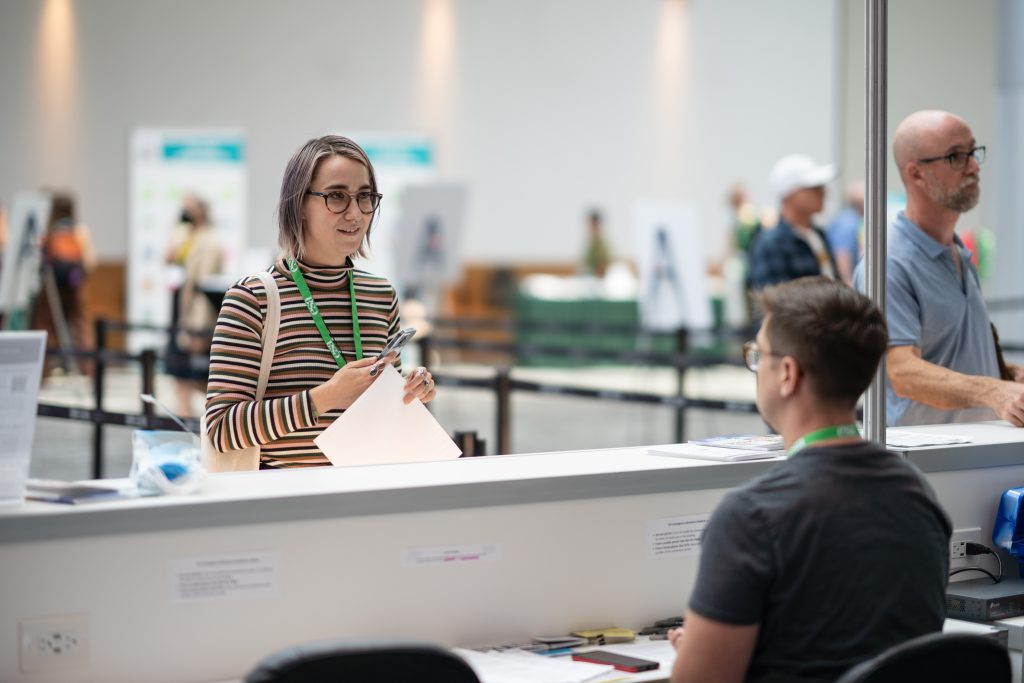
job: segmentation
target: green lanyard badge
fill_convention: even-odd
[[[287,258],[287,264],[288,268],[303,300],[314,321],[325,344],[339,368],[343,368],[346,362],[325,324],[297,262],[294,258]],[[360,361],[363,357],[353,274],[354,271],[350,270],[348,280],[354,343],[356,352],[356,359]]]
[[[825,428],[806,434],[795,442],[786,453],[786,457],[791,457],[812,443],[819,442],[836,438],[855,437],[861,437],[858,426],[854,423],[839,425]]]

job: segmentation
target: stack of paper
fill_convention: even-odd
[[[784,441],[782,436],[777,434],[769,434],[765,435],[734,435],[711,437],[699,440],[692,440],[691,443],[722,448],[729,448],[747,451],[781,451],[784,447]]]
[[[454,652],[463,658],[475,672],[482,683],[521,683],[526,680],[535,683],[584,683],[603,676],[615,670],[613,666],[574,661],[567,657],[554,658],[516,650],[493,651],[481,652],[455,647]]]
[[[972,437],[941,434],[929,434],[886,429],[886,445],[890,447],[903,448],[909,448],[939,445],[947,445],[968,443],[972,441]]]
[[[782,456],[778,451],[740,450],[701,445],[692,442],[687,443],[650,447],[647,452],[653,455],[710,460],[720,462],[737,462],[755,460],[773,459]]]

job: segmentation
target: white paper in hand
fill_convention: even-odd
[[[386,365],[374,383],[329,427],[314,441],[333,465],[342,466],[456,459],[461,452],[449,436],[422,403],[417,398],[407,405],[402,402],[405,381],[393,366]]]

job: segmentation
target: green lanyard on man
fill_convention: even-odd
[[[861,435],[857,424],[852,423],[840,425],[832,426],[811,432],[798,439],[790,448],[786,453],[786,457],[791,457],[809,445],[818,442],[839,438],[860,437]]]

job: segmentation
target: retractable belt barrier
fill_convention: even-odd
[[[496,400],[495,419],[496,454],[511,453],[511,392],[523,392],[662,406],[675,409],[674,439],[680,442],[685,440],[686,409],[696,409],[751,414],[758,413],[754,402],[693,398],[684,395],[683,381],[686,370],[716,366],[743,366],[737,354],[587,349],[546,344],[509,342],[430,336],[418,340],[424,365],[430,359],[432,350],[445,348],[503,354],[511,358],[537,356],[582,360],[611,361],[627,365],[653,365],[673,368],[677,374],[677,391],[673,395],[571,386],[557,383],[512,379],[510,366],[494,367],[494,377],[466,377],[431,370],[437,385],[456,388],[479,389],[494,392]],[[142,367],[142,393],[154,394],[157,352],[151,349],[134,354],[106,349],[109,332],[115,331],[147,331],[171,334],[182,332],[208,338],[212,336],[212,329],[199,330],[98,319],[95,323],[96,350],[47,350],[48,355],[89,359],[94,363],[93,386],[94,408],[85,408],[39,403],[38,416],[86,421],[94,424],[92,478],[103,478],[103,426],[110,425],[150,429],[175,429],[176,425],[168,418],[156,416],[151,405],[141,402],[141,414],[119,413],[103,409],[106,366],[112,363],[140,363]],[[525,325],[511,321],[437,319],[430,322],[436,330],[516,331],[525,329],[558,332],[570,331],[597,334],[611,332],[638,332],[630,326],[587,323],[533,323]],[[715,341],[749,338],[750,330],[736,329],[709,333]],[[1024,344],[1003,343],[1005,352],[1024,352]],[[681,331],[674,334],[684,348],[688,333]],[[198,430],[198,419],[188,417],[185,422],[192,429]]]

